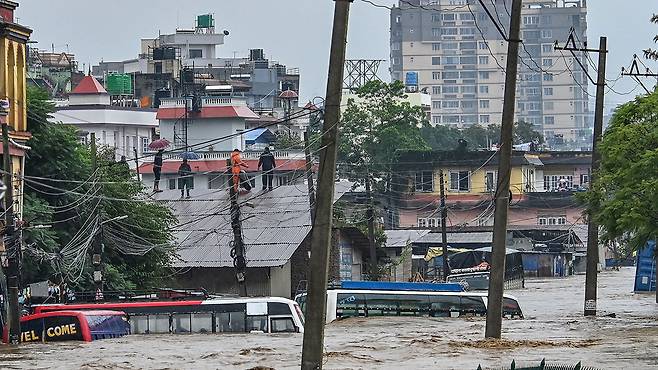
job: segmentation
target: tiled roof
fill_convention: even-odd
[[[218,118],[259,118],[259,116],[246,106],[222,106],[218,107],[202,107],[200,112],[188,112],[188,117],[191,119]],[[162,120],[177,120],[182,119],[185,115],[185,107],[178,108],[176,107],[170,108],[159,108],[156,118]]]
[[[286,264],[300,244],[304,241],[311,229],[310,213],[306,186],[282,186],[265,193],[256,191],[240,197],[243,236],[246,252],[247,267],[272,267]],[[233,261],[230,252],[233,235],[230,222],[230,203],[227,189],[216,190],[192,191],[192,198],[188,200],[179,200],[179,191],[166,191],[156,194],[154,198],[170,207],[178,219],[180,227],[175,233],[177,257],[173,262],[174,267],[233,267]],[[339,182],[336,186],[335,199],[340,198],[350,187],[351,183]]]
[[[107,94],[107,92],[103,86],[92,76],[85,76],[77,86],[69,93],[73,95],[80,94]]]

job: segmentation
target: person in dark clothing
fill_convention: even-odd
[[[185,194],[185,189],[187,194],[187,198],[190,198],[190,189],[193,188],[193,184],[192,171],[191,167],[188,162],[187,159],[183,159],[183,160],[178,170],[178,185],[181,192],[181,199]]]
[[[163,191],[159,189],[159,184],[163,162],[163,151],[161,148],[156,154],[154,158],[153,167],[153,172],[155,177],[154,182],[154,187],[153,191],[156,192],[161,192]]]
[[[259,159],[258,166],[259,170],[261,167],[263,172],[262,177],[262,188],[263,190],[267,189],[272,190],[273,188],[272,184],[273,178],[273,171],[276,167],[275,156],[270,152],[269,147],[266,147],[261,155]]]

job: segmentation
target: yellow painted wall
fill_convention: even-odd
[[[8,122],[15,131],[22,132],[27,131],[26,92],[26,75],[25,58],[26,50],[25,45],[5,38],[0,38],[0,65],[2,68],[0,71],[0,98],[9,98],[10,102],[10,113],[8,117]]]
[[[487,192],[486,189],[486,173],[490,171],[497,172],[497,168],[484,168],[470,173],[470,187],[468,192],[464,191],[450,191],[450,171],[471,171],[471,169],[462,167],[443,167],[446,194],[449,196],[458,194],[463,195],[480,195]],[[510,189],[514,195],[523,193],[523,175],[522,166],[513,167],[511,172]],[[440,169],[435,169],[433,174],[434,182],[434,189],[433,193],[439,194],[440,178]]]

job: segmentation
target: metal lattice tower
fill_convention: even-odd
[[[347,89],[353,91],[361,87],[367,83],[374,80],[382,80],[376,75],[380,64],[383,60],[352,59],[353,60],[345,60],[345,74],[343,82],[343,89]]]

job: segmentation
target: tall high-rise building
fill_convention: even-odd
[[[391,10],[390,61],[392,79],[402,81],[419,89],[425,89],[432,95],[431,124],[450,124],[464,126],[475,124],[488,125],[500,122],[502,115],[507,47],[507,43],[481,4],[472,0],[404,0]],[[522,44],[520,48],[516,105],[516,121],[525,121],[533,124],[553,147],[567,149],[588,149],[591,145],[593,116],[589,109],[588,78],[569,51],[553,50],[556,39],[563,46],[573,27],[576,46],[586,42],[586,0],[523,0],[521,31]],[[505,35],[509,32],[511,0],[491,0],[483,2]],[[597,57],[578,52],[576,56],[594,79],[596,74],[591,67]]]

